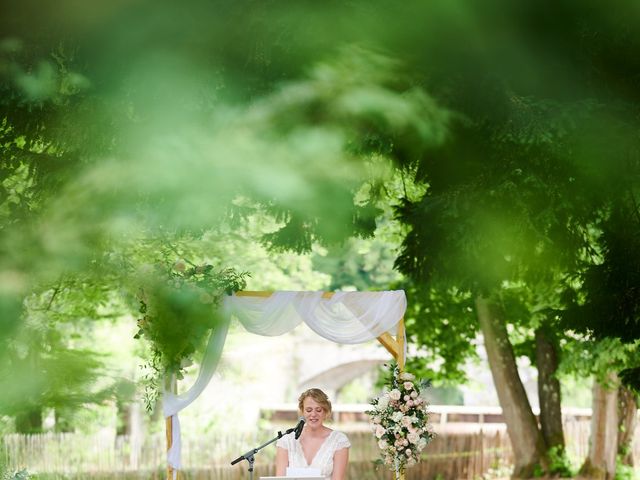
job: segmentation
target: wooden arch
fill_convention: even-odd
[[[406,359],[405,356],[405,336],[404,317],[398,322],[395,339],[388,331],[376,338],[393,357],[396,361],[400,370],[404,369]],[[234,295],[244,297],[269,297],[274,293],[271,291],[238,291]],[[172,447],[172,422],[170,416],[166,420],[166,429],[167,451]],[[167,480],[172,480],[174,472],[172,467],[167,466]],[[331,298],[335,292],[323,292],[322,298]],[[404,480],[404,472],[401,472],[400,480]],[[176,478],[180,479],[181,476],[178,470]]]

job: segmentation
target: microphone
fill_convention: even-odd
[[[305,421],[304,417],[299,417],[299,422],[296,426],[294,431],[295,433],[295,439],[297,440],[300,436],[302,432],[305,422]]]

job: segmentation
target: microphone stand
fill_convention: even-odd
[[[291,433],[295,431],[296,427],[293,427],[287,430],[286,430],[284,434],[278,431],[277,436],[273,438],[265,443],[255,448],[250,450],[237,458],[230,463],[233,465],[243,460],[247,460],[249,464],[249,480],[253,480],[253,476],[254,464],[255,460],[254,456],[258,451],[276,441],[284,435]]]

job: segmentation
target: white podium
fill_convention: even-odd
[[[326,478],[325,477],[317,476],[311,476],[313,477],[305,476],[263,476],[259,478],[261,479],[259,480],[326,480]]]

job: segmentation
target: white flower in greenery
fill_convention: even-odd
[[[403,384],[405,390],[412,390],[414,387],[413,383],[409,381],[405,381]]]
[[[376,427],[375,434],[377,438],[381,438],[386,432],[386,430],[380,425],[379,425]]]
[[[406,372],[402,372],[399,376],[400,380],[407,381],[411,381],[415,380],[415,376],[413,374]]]
[[[201,293],[199,297],[200,301],[205,304],[212,304],[214,301],[214,299],[210,294],[206,293]]]
[[[389,447],[389,446],[386,440],[382,439],[378,441],[378,445],[381,450],[383,450]]]
[[[388,407],[389,403],[389,398],[388,394],[385,394],[378,399],[377,407],[382,410],[386,409]]]
[[[415,400],[418,395],[416,391],[415,390],[410,393],[410,397]]]
[[[399,400],[401,397],[401,392],[397,389],[393,389],[388,394],[391,400]]]
[[[397,411],[392,414],[391,419],[396,423],[400,422],[404,416],[402,412],[398,411]]]
[[[403,416],[401,420],[401,422],[403,426],[408,428],[412,426],[412,418],[408,416]]]
[[[409,433],[407,436],[407,440],[412,444],[418,444],[418,443],[420,440],[420,436],[416,433]]]

